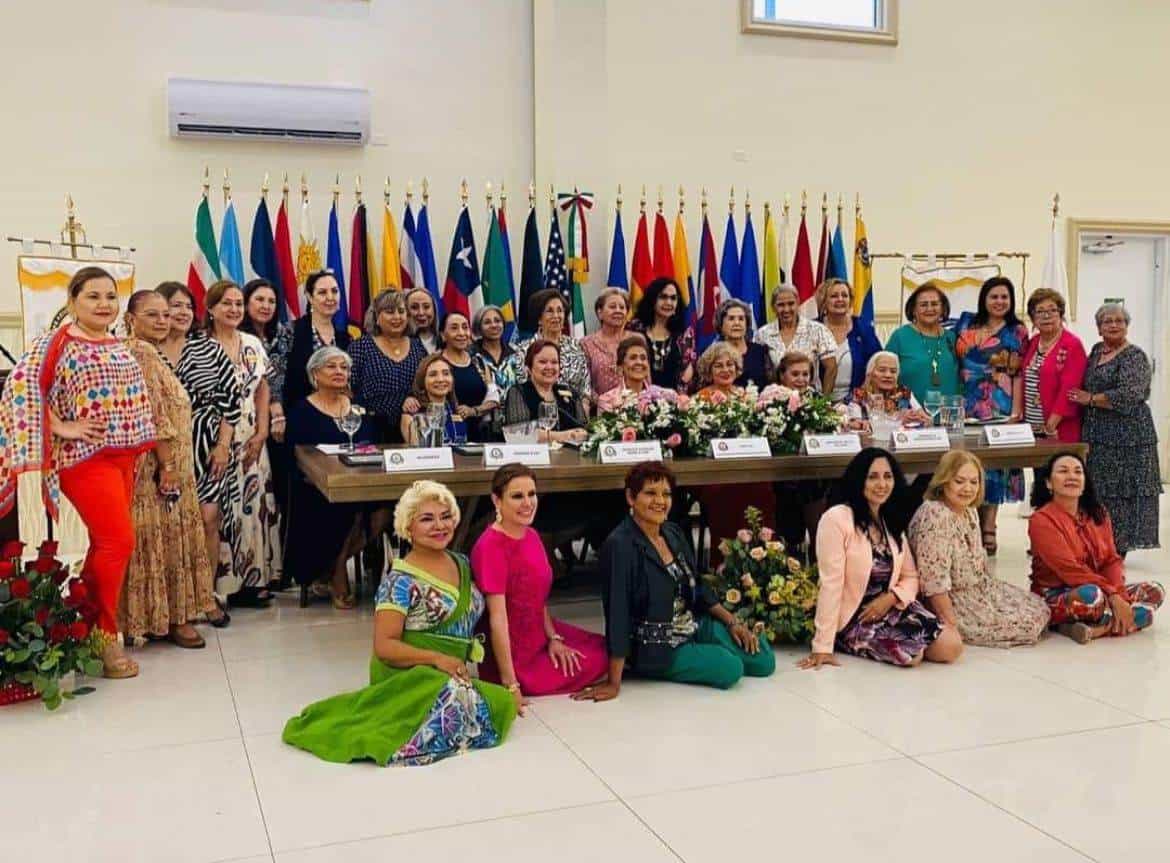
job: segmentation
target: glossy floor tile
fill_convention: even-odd
[[[608,863],[745,859],[894,860],[929,857],[952,863],[1170,860],[1170,832],[1161,826],[1170,766],[1170,615],[1139,636],[1079,646],[1058,636],[1012,651],[970,649],[957,665],[900,670],[844,657],[841,668],[802,673],[793,666],[805,650],[781,647],[772,679],[746,679],[727,692],[629,679],[617,701],[596,705],[561,697],[536,699],[503,746],[416,769],[327,764],[280,742],[282,725],[308,702],[363,685],[370,651],[372,607],[339,613],[323,602],[302,610],[291,591],[266,610],[238,610],[228,630],[202,628],[209,647],[195,652],[155,643],[136,651],[143,675],[131,681],[95,681],[97,691],[48,715],[37,703],[0,708],[0,791],[5,799],[0,859],[113,863],[154,859],[189,863],[328,863],[400,860],[604,861]],[[1015,584],[1027,584],[1026,522],[1004,509],[996,573]],[[553,613],[582,627],[601,628],[600,604],[575,588]],[[1147,551],[1130,555],[1131,579],[1170,579],[1170,553]]]

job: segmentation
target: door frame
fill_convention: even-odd
[[[1066,270],[1068,281],[1068,304],[1071,310],[1070,319],[1075,321],[1077,312],[1077,280],[1081,240],[1082,233],[1125,233],[1155,236],[1170,240],[1170,221],[1156,221],[1101,219],[1082,219],[1069,217],[1067,221],[1066,262]]]

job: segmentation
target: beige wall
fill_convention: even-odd
[[[0,142],[0,225],[6,233],[45,235],[58,229],[64,192],[71,191],[95,240],[136,243],[143,284],[183,274],[190,254],[192,217],[202,166],[231,167],[246,237],[263,171],[309,172],[319,235],[323,235],[332,175],[341,170],[348,217],[355,172],[376,189],[385,173],[393,177],[397,213],[406,178],[432,177],[437,258],[443,275],[461,175],[471,180],[481,231],[483,182],[505,180],[510,189],[517,253],[524,187],[535,171],[543,202],[549,183],[589,188],[599,196],[591,223],[595,289],[604,280],[615,185],[625,185],[627,243],[632,246],[638,186],[666,186],[670,215],[679,182],[693,195],[705,184],[722,215],[729,184],[752,192],[759,231],[763,201],[809,189],[816,221],[821,193],[862,193],[873,250],[1024,250],[1033,252],[1030,276],[1043,268],[1050,195],[1059,189],[1067,215],[1134,219],[1165,218],[1168,186],[1160,152],[1170,127],[1164,108],[1163,34],[1170,31],[1170,5],[1146,2],[901,0],[900,43],[895,48],[741,35],[734,0],[438,0],[114,0],[104,3],[12,4],[0,92],[14,119]],[[173,75],[366,85],[374,95],[374,129],[388,144],[358,149],[172,140],[165,128],[165,79]],[[893,309],[898,299],[896,264],[877,270],[879,309]],[[18,304],[11,280],[0,280],[0,314]]]
[[[345,222],[352,212],[354,175],[361,173],[368,201],[380,202],[384,175],[392,175],[395,215],[400,217],[406,180],[429,176],[432,186],[432,224],[442,279],[458,204],[458,182],[465,175],[472,185],[477,231],[482,228],[484,181],[507,181],[515,214],[532,173],[532,14],[529,0],[188,0],[67,0],[60,2],[6,4],[0,97],[10,117],[0,141],[0,230],[7,234],[46,236],[57,232],[64,217],[64,195],[71,191],[93,241],[136,244],[140,285],[185,276],[203,165],[210,164],[214,181],[212,201],[218,236],[223,168],[230,168],[246,251],[262,175],[271,171],[275,193],[268,199],[275,215],[281,172],[288,171],[295,187],[301,171],[308,171],[318,234],[322,246],[334,172],[341,171]],[[166,79],[172,75],[243,80],[358,85],[372,91],[374,134],[386,137],[386,145],[361,148],[181,141],[169,138],[166,125]],[[14,282],[16,247],[6,245],[0,263],[0,314],[19,307]]]
[[[1164,34],[1170,30],[1170,4],[1089,0],[989,0],[977,4],[948,0],[901,0],[899,45],[893,48],[740,34],[737,3],[730,0],[537,0],[552,17],[568,7],[578,19],[587,7],[604,25],[604,39],[581,48],[577,61],[604,66],[604,76],[587,76],[606,112],[586,134],[598,160],[590,173],[603,213],[612,214],[612,189],[625,184],[627,243],[632,233],[631,189],[665,184],[671,214],[674,188],[681,182],[692,195],[705,183],[722,218],[729,185],[752,191],[758,233],[764,198],[779,202],[787,192],[798,207],[801,188],[808,188],[816,223],[822,193],[847,195],[847,243],[851,244],[853,193],[861,192],[872,251],[1030,251],[1029,286],[1036,286],[1045,256],[1051,195],[1060,190],[1065,215],[1165,219],[1170,181],[1161,167],[1170,124],[1165,111]],[[899,300],[896,263],[877,268],[878,310],[895,308]],[[577,122],[574,106],[538,105],[555,112],[563,129]],[[537,163],[555,174],[555,158],[546,160],[538,142]],[[734,161],[734,150],[745,150],[748,162]],[[608,235],[609,228],[598,219],[593,231]],[[1017,278],[1018,267],[1009,264],[1004,271]],[[537,74],[544,72],[538,47]]]

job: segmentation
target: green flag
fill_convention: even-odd
[[[508,261],[503,242],[496,213],[493,209],[489,220],[490,224],[481,276],[481,281],[485,305],[494,305],[500,308],[505,324],[503,339],[505,344],[511,340],[515,327],[515,318]]]

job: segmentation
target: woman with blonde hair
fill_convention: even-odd
[[[871,356],[882,348],[872,323],[854,315],[854,297],[852,289],[846,281],[836,278],[828,278],[818,286],[815,296],[820,321],[828,328],[836,346],[837,373],[831,395],[835,402],[844,401],[850,392],[864,384],[865,370]]]
[[[943,456],[925,492],[925,500],[909,523],[908,536],[919,573],[921,592],[932,611],[945,623],[956,627],[965,642],[979,646],[1002,647],[1036,643],[1047,627],[1050,613],[1041,597],[995,578],[989,570],[987,554],[982,543],[978,511],[985,493],[985,472],[979,458],[966,450],[952,450]]]
[[[380,764],[424,765],[468,750],[494,747],[503,741],[517,713],[517,704],[508,689],[472,679],[467,663],[483,660],[483,646],[475,637],[475,628],[485,608],[484,597],[474,584],[467,558],[448,549],[460,520],[460,509],[451,491],[438,482],[419,480],[406,489],[394,511],[394,529],[399,538],[411,545],[408,555],[397,560],[383,578],[376,595],[373,654],[368,687],[311,704],[286,724],[282,740],[328,761],[341,763],[368,759]]]

